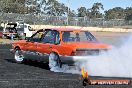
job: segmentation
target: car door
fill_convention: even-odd
[[[24,48],[25,46],[26,52],[26,58],[34,60],[38,60],[39,58],[37,48],[39,41],[40,43],[41,37],[41,35],[44,33],[41,31],[36,32],[30,39],[29,37],[29,39],[25,45]]]
[[[38,44],[38,49],[37,47],[38,51],[39,52],[43,54],[43,56],[39,59],[42,61],[48,62],[46,61],[48,61],[48,57],[51,52],[52,52],[53,46],[55,44],[56,36],[55,38],[56,34],[56,31],[54,30],[47,29],[49,30],[46,30],[45,34],[42,39],[41,41],[42,42]]]

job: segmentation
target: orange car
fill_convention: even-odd
[[[22,40],[12,43],[14,54],[14,58],[17,63],[22,63],[26,60],[24,59],[29,59],[33,60],[38,61],[48,62],[50,67],[56,66],[61,67],[62,64],[73,64],[75,61],[80,60],[84,58],[87,59],[88,56],[97,56],[102,51],[104,51],[110,48],[110,46],[109,45],[98,42],[96,39],[90,32],[78,29],[59,28],[51,28],[47,29],[42,29],[38,31],[34,34],[27,40]]]

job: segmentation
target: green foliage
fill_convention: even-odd
[[[109,19],[107,20],[112,19],[119,19],[132,20],[132,7],[128,7],[125,9],[124,9],[120,7],[116,7],[111,9],[110,9],[106,11],[105,12],[105,19]]]
[[[132,7],[127,7],[125,10],[125,15],[126,13],[125,20],[132,20]]]
[[[97,2],[98,3],[94,3],[92,7],[93,8],[86,9],[86,7],[82,7],[78,8],[78,17],[85,17],[86,16],[90,18],[101,18],[102,16],[102,14],[100,12],[101,8],[103,10],[104,9],[102,4]]]
[[[41,13],[42,12],[45,14],[52,16],[61,16],[66,14],[67,12],[68,11],[66,6],[62,3],[60,3],[56,0],[39,0],[38,5],[39,3],[39,8],[41,9]]]
[[[79,17],[83,17],[87,16],[87,9],[85,7],[82,7],[78,8],[78,15]]]
[[[105,11],[105,18],[108,19],[124,19],[125,17],[125,10],[123,8],[119,7],[114,7],[116,8],[110,9],[107,11]]]
[[[101,15],[100,10],[101,8],[103,10],[104,9],[102,3],[97,3],[99,2],[95,3],[94,3],[91,9],[91,18],[98,18],[102,17],[102,13]]]
[[[0,0],[0,7],[1,5],[0,10],[1,12],[10,13],[24,13],[25,9],[26,11],[25,4],[25,0]]]
[[[94,3],[92,7],[87,9],[86,7],[81,7],[77,9],[78,13],[77,13],[73,10],[72,10],[64,4],[59,2],[58,0],[0,0],[0,12],[8,13],[12,13],[27,14],[35,14],[42,13],[46,15],[53,16],[65,16],[63,15],[70,17],[77,17],[75,16],[82,17],[88,17],[93,19],[96,18],[101,18],[106,17],[104,18],[108,20],[113,19],[119,19],[132,20],[132,7],[128,7],[124,9],[125,8],[117,7],[113,8],[106,11],[104,15],[101,13],[101,10],[104,10],[102,3]]]

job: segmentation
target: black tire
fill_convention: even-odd
[[[85,79],[84,79],[82,83],[84,85],[82,86],[87,86],[87,81],[89,80]]]
[[[50,69],[55,67],[60,68],[62,67],[62,64],[58,54],[54,53],[50,53],[49,58],[49,67]]]
[[[24,63],[24,57],[20,49],[16,48],[15,50],[14,57],[15,62],[20,64],[23,63]]]

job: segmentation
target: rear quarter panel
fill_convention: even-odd
[[[75,47],[76,46],[71,46],[67,44],[63,43],[62,43],[58,45],[53,45],[52,48],[53,46],[52,51],[53,52],[55,52],[59,54],[60,55],[66,56],[70,56],[73,51],[74,51]]]

